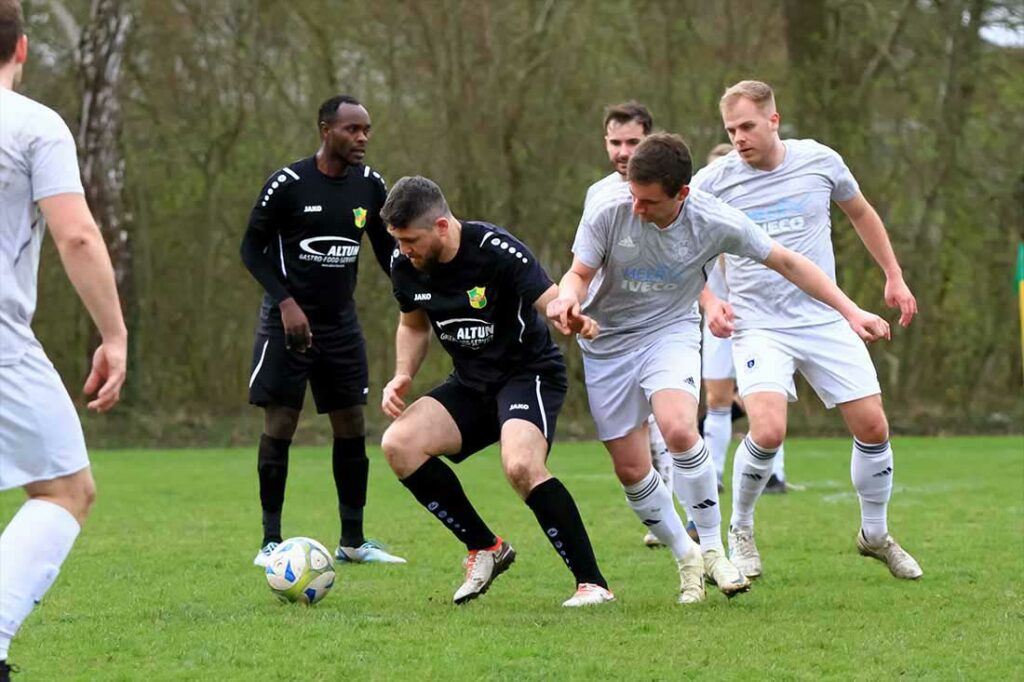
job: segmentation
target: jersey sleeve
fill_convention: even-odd
[[[30,166],[33,202],[52,196],[68,193],[84,194],[80,175],[75,141],[67,125],[57,113],[48,110],[45,122],[37,127],[38,134],[30,146]]]
[[[386,275],[390,274],[390,266],[392,258],[392,254],[395,249],[395,242],[387,230],[380,215],[380,211],[387,197],[387,189],[385,179],[377,172],[372,170],[367,167],[375,195],[375,204],[374,209],[368,217],[366,229],[376,260]]]
[[[286,168],[273,174],[266,182],[250,214],[249,222],[242,240],[240,252],[243,263],[253,276],[263,287],[272,300],[278,303],[292,296],[287,290],[283,264],[275,262],[273,243],[274,239],[279,237],[279,231],[283,221],[287,219],[291,198],[291,190],[294,183],[293,172]]]
[[[518,295],[530,304],[534,303],[541,295],[551,287],[554,283],[526,245],[517,239],[506,233],[496,233],[486,239],[483,248],[490,253],[493,257],[502,282],[510,282]]]
[[[860,193],[859,185],[840,154],[825,146],[825,160],[828,170],[828,175],[833,187],[830,198],[834,201],[840,202],[852,199]]]
[[[588,267],[597,269],[602,265],[608,252],[607,237],[609,233],[611,220],[611,208],[597,206],[585,211],[580,221],[572,247],[573,254]]]
[[[396,267],[397,263],[393,258],[392,262],[391,275],[393,296],[399,304],[401,312],[406,313],[413,312],[421,307],[414,303],[412,296],[402,290],[403,275]]]

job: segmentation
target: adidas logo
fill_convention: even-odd
[[[317,213],[322,212],[322,206],[318,205],[306,205],[304,208],[304,213]]]
[[[644,525],[649,527],[657,524],[661,521],[657,519],[644,519],[646,520],[641,520]]]
[[[744,472],[742,476],[751,478],[756,481],[762,480],[763,476],[761,475],[756,473]]]
[[[702,502],[698,504],[693,506],[693,508],[698,509],[708,509],[716,506],[716,502],[709,499],[707,499]]]
[[[688,377],[685,379],[685,383],[693,387],[696,387],[695,381],[694,381],[693,377]]]
[[[622,247],[627,248],[636,248],[636,245],[628,234],[626,237],[620,240],[617,244]]]
[[[893,471],[892,467],[887,467],[887,468],[873,475],[873,477],[882,477],[886,476],[891,475]]]

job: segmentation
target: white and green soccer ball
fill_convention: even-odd
[[[270,555],[265,571],[267,581],[271,589],[282,601],[315,604],[326,596],[335,583],[334,559],[328,550],[316,540],[304,537],[294,537],[281,542]]]

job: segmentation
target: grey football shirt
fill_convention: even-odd
[[[782,164],[770,171],[761,171],[750,166],[734,151],[709,165],[696,174],[690,186],[710,193],[742,211],[767,234],[784,246],[802,254],[816,264],[834,281],[835,263],[831,239],[830,202],[853,199],[859,192],[858,184],[838,153],[814,140],[784,140],[786,151]],[[728,255],[726,259],[725,277],[728,285],[729,299],[736,315],[736,328],[789,328],[825,323],[841,319],[838,312],[807,294],[777,273],[750,259]]]
[[[704,267],[720,253],[729,252],[760,261],[766,258],[772,247],[772,240],[742,213],[704,192],[691,191],[676,219],[664,229],[643,221],[633,213],[628,183],[621,183],[621,188],[604,192],[586,208],[571,250],[587,266],[599,269],[581,309],[600,323],[601,331],[594,340],[579,339],[583,352],[595,357],[610,357],[647,345],[654,336],[684,330],[700,321],[696,300],[705,284]]]
[[[63,193],[83,193],[74,140],[68,127],[57,113],[41,104],[5,88],[0,88],[0,365],[16,364],[30,345],[38,343],[30,327],[36,306],[38,266],[44,226],[36,205],[39,200]]]

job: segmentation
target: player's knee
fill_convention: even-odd
[[[731,408],[733,400],[732,391],[727,389],[720,389],[709,384],[708,383],[706,393],[708,408],[721,409]]]
[[[615,473],[621,484],[625,486],[633,485],[644,479],[651,468],[650,460],[645,462],[639,461],[622,461],[614,462],[614,467]]]
[[[786,424],[778,422],[767,422],[769,423],[751,424],[749,433],[751,438],[759,447],[770,450],[779,448],[782,444],[785,438],[786,432]]]
[[[265,408],[264,431],[270,437],[289,441],[294,435],[298,425],[300,411],[282,406],[270,405]]]
[[[417,453],[416,444],[412,432],[397,421],[389,427],[382,436],[381,446],[386,460],[396,475],[402,478],[412,472],[411,464]]]
[[[329,413],[334,438],[358,438],[365,435],[365,423],[364,410],[362,405],[333,411]]]
[[[510,461],[506,461],[503,465],[506,477],[514,489],[524,498],[537,485],[551,476],[544,465],[530,461],[524,457]]]
[[[666,444],[670,451],[676,453],[685,452],[691,449],[697,442],[699,434],[695,424],[688,424],[679,423],[673,424],[662,430],[662,434]]]
[[[861,425],[855,430],[854,435],[860,442],[868,444],[877,444],[884,443],[889,437],[889,431],[887,422],[883,414],[879,418],[869,423]]]

